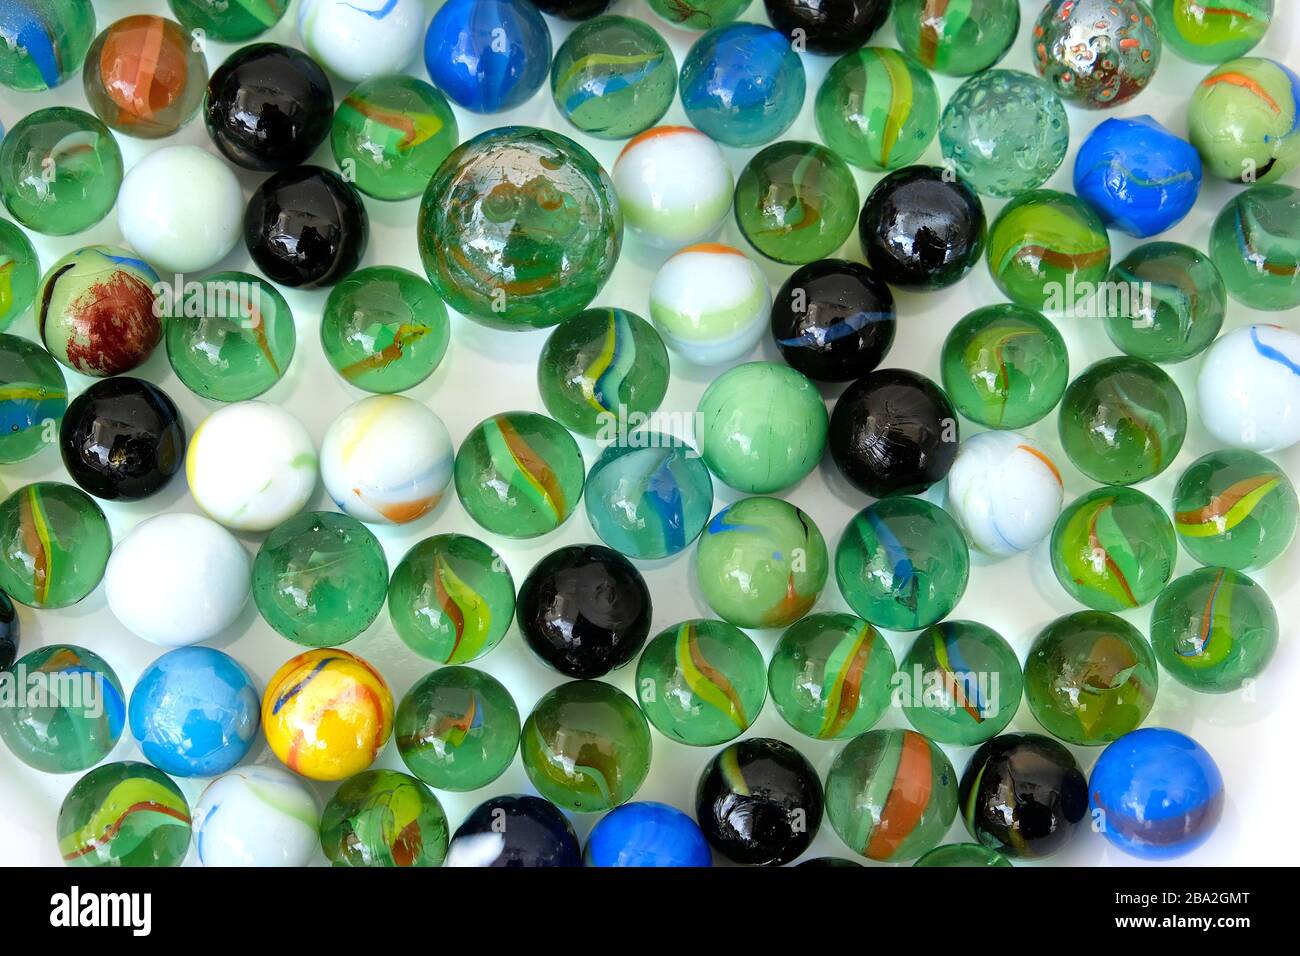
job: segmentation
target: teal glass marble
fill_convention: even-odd
[[[773,703],[784,720],[798,732],[820,740],[847,739],[868,731],[885,713],[892,702],[896,661],[889,644],[874,626],[850,613],[811,613],[785,630],[776,644],[768,669],[768,687]]]
[[[0,332],[0,464],[11,464],[31,458],[48,445],[56,445],[59,435],[59,425],[68,406],[67,384],[59,365],[44,349],[27,339]]]
[[[80,867],[178,867],[188,853],[192,832],[190,809],[182,792],[170,778],[148,764],[132,762],[104,764],[85,775],[70,790],[60,806],[56,829],[59,851],[66,865]]]
[[[1274,0],[1152,0],[1152,9],[1165,41],[1179,57],[1197,63],[1216,64],[1245,54],[1257,45],[1267,32],[1274,10]]]
[[[1005,638],[988,626],[968,620],[951,620],[932,625],[918,635],[900,664],[899,689],[904,714],[915,729],[938,743],[967,746],[981,743],[1002,732],[1017,712],[1022,697],[1023,679],[1019,658]]]
[[[55,482],[37,482],[18,488],[0,503],[0,589],[19,602],[35,608],[59,608],[76,604],[94,590],[104,575],[112,545],[111,532],[102,510],[90,496],[72,485]]]
[[[708,606],[724,620],[739,627],[752,628],[785,627],[806,614],[816,601],[827,579],[829,561],[825,541],[815,523],[807,514],[784,500],[767,497],[744,498],[720,510],[711,519],[697,546],[695,565],[696,582]]]
[[[835,551],[835,573],[840,592],[856,614],[879,627],[905,631],[918,630],[936,623],[953,610],[965,590],[969,574],[969,558],[967,542],[956,522],[942,509],[920,498],[901,496],[878,500],[852,518]]]
[[[599,16],[577,26],[556,51],[550,69],[550,87],[556,107],[567,120],[584,133],[602,139],[626,139],[654,126],[672,103],[677,87],[677,64],[667,44],[655,29],[645,22],[622,16]]]
[[[1176,363],[1192,358],[1208,348],[1220,332],[1226,312],[1227,290],[1221,275],[1210,257],[1193,248],[1175,242],[1155,242],[1138,246],[1112,268],[1107,282],[1115,298],[1105,317],[1106,332],[1117,348],[1131,356],[1155,363]]]
[[[737,179],[733,208],[738,228],[752,246],[766,257],[785,264],[804,264],[829,257],[842,247],[856,226],[859,200],[855,179],[844,158],[818,144],[795,140],[785,140],[765,147],[751,158]]]
[[[1202,564],[1240,570],[1264,567],[1281,556],[1290,545],[1296,531],[1300,505],[1294,485],[1284,470],[1270,459],[1244,449],[1217,449],[1197,459],[1181,474],[1173,493],[1174,528],[1185,551]]]
[[[439,867],[448,851],[449,831],[446,816],[436,797],[419,781],[405,774],[389,770],[368,770],[346,780],[325,805],[320,822],[321,847],[326,857],[335,867]]]
[[[190,31],[203,31],[209,38],[225,43],[238,43],[254,38],[275,26],[288,10],[291,0],[168,0],[169,5],[178,20]]]
[[[701,398],[697,411],[701,450],[705,463],[719,480],[737,490],[750,493],[771,493],[789,487],[808,475],[821,461],[825,448],[829,418],[820,392],[807,377],[786,365],[768,362],[752,362],[732,368],[714,380]]]
[[[39,257],[30,241],[22,230],[7,220],[0,220],[0,332],[7,328],[33,304],[40,275]]]
[[[6,0],[0,8],[0,85],[23,92],[39,92],[57,87],[74,75],[82,65],[95,34],[96,16],[91,0]]]
[[[655,432],[635,432],[619,442],[606,447],[589,472],[583,496],[590,525],[604,543],[627,556],[639,559],[659,559],[681,552],[700,535],[712,511],[713,485],[709,470],[695,449],[675,437]]]
[[[666,22],[680,29],[699,31],[707,30],[735,20],[750,6],[752,0],[648,0],[649,7]]]
[[[993,849],[977,844],[968,844],[952,844],[940,846],[929,851],[913,863],[913,867],[942,867],[946,868],[953,867],[975,868],[982,867],[1009,867],[1013,865],[1004,855]]]
[[[964,76],[987,70],[1003,58],[1015,39],[1020,23],[1020,0],[895,0],[893,11],[895,32],[900,47],[929,70],[947,75]]]
[[[1213,224],[1209,250],[1232,298],[1247,306],[1268,311],[1280,311],[1300,307],[1300,188],[1275,184],[1256,187],[1239,193],[1225,205]]]
[[[1060,441],[1071,462],[1090,478],[1106,484],[1130,485],[1160,474],[1176,457],[1187,434],[1187,408],[1178,386],[1157,366],[1139,359],[1124,356],[1103,359],[1082,372],[1065,391],[1058,423]]]

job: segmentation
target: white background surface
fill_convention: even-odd
[[[1300,546],[1255,576],[1273,598],[1284,626],[1280,653],[1249,695],[1199,696],[1166,677],[1147,725],[1175,727],[1199,740],[1220,763],[1228,793],[1223,821],[1210,843],[1183,861],[1201,864],[1293,863],[1298,841],[1292,817],[1300,781],[1296,745],[1300,698],[1293,690],[1300,673],[1294,622],[1300,606]],[[451,347],[435,375],[406,394],[429,405],[445,420],[457,448],[473,425],[490,413],[511,409],[544,410],[535,386],[536,357],[547,332],[510,333],[488,330],[453,315]],[[1057,616],[1079,608],[1055,583],[1043,545],[1034,551],[993,565],[975,557],[968,590],[953,615],[993,625],[1023,655],[1039,630]],[[58,864],[54,827],[59,803],[78,775],[46,775],[28,768],[0,746],[0,864]],[[366,394],[345,384],[322,357],[317,327],[327,291],[285,291],[297,321],[298,350],[286,377],[263,398],[291,409],[319,443],[333,415]],[[55,641],[85,645],[110,661],[127,690],[161,650],[131,635],[110,615],[101,586],[79,605],[55,612],[21,607],[23,652]],[[897,292],[898,335],[885,365],[913,368],[937,380],[940,346],[949,328],[963,313],[1002,300],[982,261],[964,282],[929,296]],[[522,544],[492,536],[473,524],[450,491],[436,512],[405,528],[375,528],[393,566],[414,543],[435,532],[460,531],[481,537],[504,554],[518,584],[538,559],[563,544],[596,540],[581,507],[560,530]],[[1154,84],[1134,101],[1099,114],[1070,109],[1071,154],[1047,186],[1070,191],[1074,152],[1092,128],[1107,117],[1151,114],[1184,137],[1189,93],[1210,67],[1183,62],[1166,47]],[[636,799],[660,800],[692,811],[695,781],[716,749],[680,746],[653,731],[654,765]],[[819,469],[783,495],[813,516],[832,549],[852,514],[869,502],[840,478],[827,455]],[[362,265],[397,264],[422,274],[415,238],[418,199],[390,205],[366,198],[373,234]],[[656,601],[652,634],[690,616],[710,616],[690,575],[692,548],[672,560],[640,564]],[[234,628],[216,644],[253,672],[261,687],[281,663],[303,650],[262,623],[251,601]],[[531,657],[514,627],[498,649],[476,663],[509,686],[523,714],[562,677]],[[492,127],[524,122],[554,128],[580,140],[609,169],[623,144],[580,136],[559,115],[546,87],[524,106],[486,117],[457,110],[462,139]],[[431,666],[401,644],[384,613],[368,631],[345,647],[379,666],[398,700]],[[648,314],[648,285],[662,257],[629,235],[613,278],[594,303]],[[1186,444],[1172,468],[1141,487],[1168,508],[1173,484],[1187,464],[1215,446],[1195,416],[1194,385],[1199,359],[1166,368],[1185,393],[1192,419]],[[156,496],[133,504],[102,503],[117,541],[144,518],[164,510],[197,511],[181,474]],[[1212,219],[1239,187],[1207,179],[1197,207],[1182,224],[1160,237],[1206,249]],[[189,432],[217,406],[196,397],[175,378],[161,346],[136,374],[162,386],[180,407]],[[33,109],[61,104],[87,109],[79,76],[50,94],[20,94],[0,87],[0,120],[8,128]],[[1269,35],[1254,52],[1300,67],[1300,4],[1281,0]],[[769,701],[748,735],[780,737],[800,748],[823,776],[840,744],[805,739],[785,724]],[[453,829],[477,803],[496,793],[532,792],[518,757],[507,773],[482,791],[466,794],[439,793]],[[1062,322],[1073,373],[1115,351],[1099,323]],[[664,411],[691,411],[719,368],[693,368],[675,358]],[[115,213],[84,234],[60,239],[33,236],[45,268],[70,249],[93,243],[122,244]],[[0,486],[6,493],[36,479],[68,480],[55,448],[0,470]],[[1093,833],[1080,833],[1069,849],[1047,863],[1117,866],[1135,863]],[[1060,452],[1054,413],[1025,432],[1051,452],[1066,478],[1067,501],[1093,487]],[[832,59],[804,55],[809,91],[799,120],[784,138],[816,139],[813,98]],[[154,143],[119,136],[127,167],[158,146],[186,143],[213,149],[198,117],[177,135]],[[642,0],[617,0],[612,12],[647,19],[669,40],[679,63],[696,35],[672,29],[657,19]],[[1042,3],[1023,0],[1020,34],[1001,66],[1032,72],[1029,35]],[[118,17],[142,11],[169,14],[163,0],[96,0],[99,30]],[[1296,326],[1297,313],[1257,314],[1233,301],[1225,330],[1261,320]],[[806,856],[852,855],[825,823]],[[262,39],[298,45],[295,10]],[[242,244],[216,268],[256,272]],[[142,759],[128,729],[109,760]],[[814,610],[845,610],[832,578]],[[1300,476],[1299,445],[1277,456],[1293,479]],[[758,258],[775,290],[792,270]],[[1007,731],[1040,731],[1025,705]],[[391,740],[375,766],[404,769]],[[767,335],[749,359],[781,360]],[[605,678],[632,694],[632,665]],[[755,150],[724,150],[737,175]],[[975,748],[946,747],[959,774]],[[214,43],[206,53],[212,69],[236,47]],[[573,25],[547,17],[556,48]],[[1138,242],[1112,232],[1115,261]],[[246,198],[264,176],[237,169]],[[880,177],[855,169],[862,198]],[[748,249],[730,218],[721,239]],[[1086,773],[1100,751],[1073,747]],[[260,736],[249,760],[275,762]],[[177,781],[193,804],[205,781]],[[944,104],[959,81],[935,75]],[[1146,633],[1150,606],[1125,615]],[[912,635],[886,634],[899,659]],[[902,713],[894,708],[877,726],[906,727]],[[751,632],[769,656],[778,633]],[[766,22],[761,0],[756,0],[742,19]],[[717,483],[715,508],[740,496]],[[36,339],[30,315],[9,330]],[[872,43],[896,46],[891,22]],[[66,371],[73,395],[92,380]],[[687,123],[678,100],[663,123]],[[311,160],[333,169],[327,142]],[[856,233],[843,250],[846,257],[861,260]],[[968,840],[958,816],[947,841]],[[597,817],[574,816],[583,838]],[[312,508],[334,508],[319,486]],[[580,439],[588,464],[595,459],[595,443]],[[1003,202],[984,199],[990,223]],[[940,162],[937,140],[920,161]],[[1197,566],[1180,551],[1178,574]],[[240,538],[252,555],[262,536]],[[334,786],[314,785],[323,803]],[[428,79],[419,58],[409,72]],[[351,86],[334,78],[339,100]],[[841,388],[825,388],[828,407]]]

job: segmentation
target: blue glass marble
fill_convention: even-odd
[[[1104,836],[1119,849],[1143,859],[1164,860],[1186,854],[1205,842],[1217,826],[1224,806],[1224,785],[1219,769],[1208,752],[1191,738],[1169,729],[1143,728],[1128,733],[1107,746],[1092,769],[1089,785],[1093,817]]]
[[[682,104],[692,124],[718,142],[735,147],[750,147],[767,143],[787,130],[800,112],[806,92],[806,77],[802,63],[787,37],[772,28],[753,23],[735,22],[713,29],[698,39],[684,59],[679,87]]]
[[[166,773],[180,777],[220,775],[236,766],[247,754],[260,726],[260,695],[249,676],[235,660],[220,651],[192,645],[171,651],[155,660],[140,677],[130,699],[128,713],[129,725],[146,759]]]
[[[454,833],[443,867],[576,867],[581,865],[581,848],[573,827],[555,805],[540,797],[516,794],[496,796],[478,805]]]
[[[1174,226],[1189,213],[1198,197],[1202,180],[1202,162],[1195,148],[1149,116],[1109,119],[1098,125],[1078,150],[1074,170],[1074,192],[1092,206],[1106,225],[1140,238],[1156,235]]]
[[[604,816],[591,831],[584,853],[584,865],[596,867],[707,867],[712,865],[711,851],[702,831],[692,818],[676,808],[656,802],[634,802],[620,806]]]
[[[448,97],[471,112],[492,113],[510,109],[529,100],[548,78],[552,50],[550,34],[543,17],[528,0],[447,0],[430,22],[425,41],[425,64],[433,83]]]

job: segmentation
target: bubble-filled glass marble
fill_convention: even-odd
[[[1071,314],[1087,303],[1097,284],[1107,277],[1112,252],[1106,229],[1098,216],[1086,203],[1071,194],[1042,189],[1021,194],[1004,206],[989,231],[986,258],[995,284],[1014,303],[1051,314]]]
[[[1257,45],[1267,32],[1274,10],[1274,0],[1152,0],[1152,8],[1165,40],[1177,55],[1193,62],[1211,64],[1242,56]]]
[[[1159,363],[1174,363],[1188,360],[1208,348],[1220,331],[1226,313],[1227,293],[1222,277],[1210,257],[1192,247],[1172,242],[1153,242],[1136,247],[1113,267],[1107,280],[1115,294],[1114,309],[1105,316],[1106,332],[1117,348],[1133,357]]]
[[[83,74],[84,95],[96,115],[110,127],[129,136],[153,140],[171,135],[192,119],[204,97],[209,71],[202,51],[179,23],[162,17],[142,14],[122,17],[98,35],[89,49]]]
[[[1140,0],[1049,0],[1031,31],[1031,51],[1037,71],[1054,86],[1063,98],[1081,108],[1110,109],[1137,96],[1152,80],[1161,58],[1161,31],[1148,5]]]
[[[357,775],[344,782],[325,805],[320,822],[321,846],[326,857],[335,867],[432,867],[442,865],[449,841],[448,823],[444,812],[436,797],[419,781],[405,774],[390,770],[370,770]]]
[[[899,682],[902,710],[914,728],[936,742],[966,746],[981,743],[1001,733],[1018,711],[1023,691],[1023,678],[1018,655],[1005,638],[986,625],[966,620],[952,620],[936,624],[919,633],[899,666]]]
[[[0,503],[0,589],[17,601],[35,608],[59,608],[78,603],[94,589],[103,577],[112,544],[110,528],[100,507],[82,490],[67,484],[44,481],[19,487]]]
[[[928,69],[943,74],[959,76],[980,73],[1000,61],[1012,45],[1020,25],[1021,16],[1019,0],[895,0],[893,11],[895,33],[900,47]]]
[[[225,43],[239,43],[253,38],[272,28],[283,18],[292,0],[167,0],[175,16],[189,31],[202,30],[211,39]]]
[[[189,807],[181,790],[164,773],[142,762],[107,763],[86,774],[71,788],[60,807],[56,829],[59,851],[66,865],[81,867],[172,867],[181,865],[190,847],[192,828]]]
[[[94,35],[96,18],[91,0],[7,0],[0,10],[0,85],[24,92],[38,92],[57,87],[71,77],[81,66]]]
[[[1232,298],[1252,308],[1279,311],[1300,307],[1300,189],[1284,185],[1266,185],[1240,192],[1227,203],[1213,223],[1209,250]]]
[[[1283,555],[1294,538],[1300,506],[1294,485],[1283,469],[1267,457],[1242,449],[1217,449],[1197,459],[1181,474],[1173,493],[1174,528],[1184,549],[1200,563],[1240,570],[1263,567]]]
[[[789,264],[803,264],[824,258],[836,252],[848,240],[856,223],[859,198],[853,174],[841,156],[815,143],[785,139],[762,149],[750,159],[737,180],[733,212],[739,229],[752,246],[770,259]]]
[[[59,366],[49,354],[30,340],[0,332],[0,464],[11,464],[25,460],[37,454],[47,445],[54,445],[58,443],[59,425],[68,406],[68,393],[65,378]]]
[[[1193,93],[1187,116],[1190,139],[1213,176],[1250,185],[1278,181],[1300,163],[1300,79],[1290,67],[1278,61],[1257,57],[1244,57],[1221,64],[1204,77]]]

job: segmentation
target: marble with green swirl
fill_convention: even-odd
[[[103,764],[82,777],[67,794],[59,811],[56,829],[60,854],[67,865],[87,867],[178,867],[188,852],[192,831],[190,810],[182,791],[164,774],[150,765],[133,762]]]
[[[1089,206],[1071,194],[1041,188],[1018,195],[1003,208],[990,229],[986,252],[989,269],[996,286],[1012,301],[1029,308],[1054,314],[1071,314],[1085,308],[1097,285],[1108,276],[1112,248],[1103,222]]]
[[[1184,244],[1160,241],[1138,246],[1112,268],[1107,283],[1115,296],[1112,307],[1105,315],[1106,332],[1116,347],[1130,356],[1158,363],[1176,363],[1192,358],[1208,348],[1220,331],[1226,314],[1227,292],[1222,276],[1210,257]]]
[[[752,157],[737,179],[734,200],[734,213],[739,229],[752,246],[768,258],[787,264],[805,264],[836,254],[853,232],[860,204],[855,179],[847,163],[838,154],[816,143],[785,139],[766,147]]]

